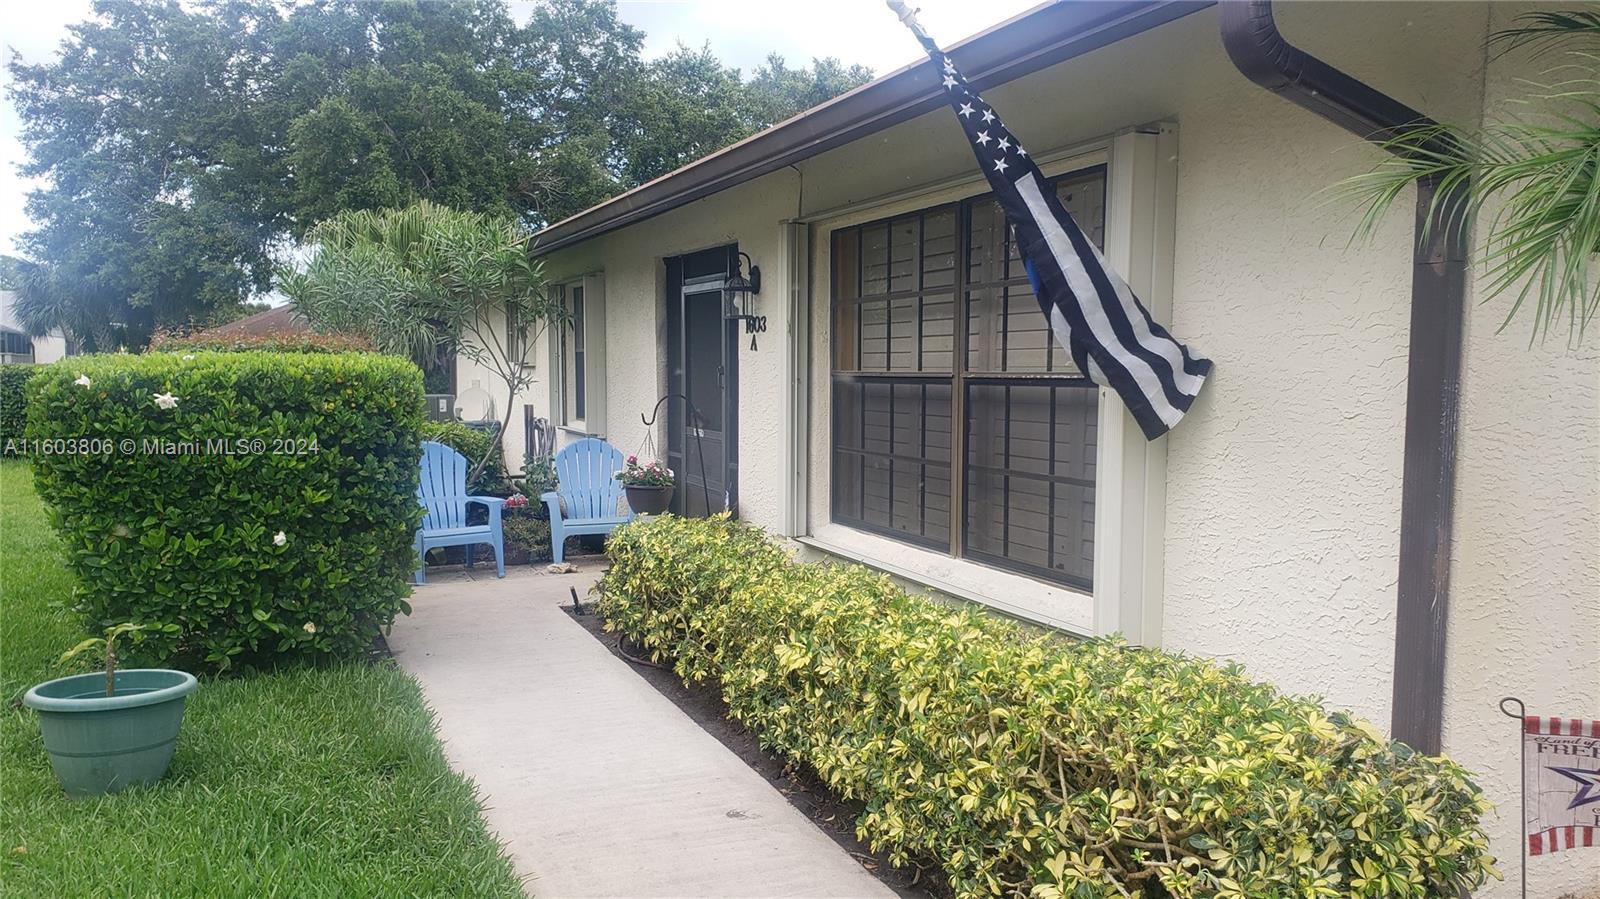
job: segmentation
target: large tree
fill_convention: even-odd
[[[675,51],[643,65],[631,91],[622,97],[612,124],[621,163],[619,174],[624,185],[631,187],[664,174],[871,80],[871,71],[863,66],[843,66],[836,58],[815,59],[810,67],[788,68],[783,57],[775,53],[746,80],[739,69],[724,66],[707,45],[696,51],[680,45]]]
[[[77,295],[96,310],[102,333],[81,338],[141,343],[154,325],[202,317],[269,285],[268,254],[279,228],[255,206],[272,206],[272,196],[244,187],[263,154],[239,105],[230,99],[248,78],[248,60],[216,21],[169,4],[99,4],[96,19],[75,27],[58,63],[40,66],[13,64],[13,99],[25,127],[22,136],[30,155],[23,174],[48,176],[50,187],[30,194],[28,212],[39,227],[22,239],[23,252],[45,266],[30,277],[24,313],[63,309]],[[58,324],[73,328],[78,316],[64,315]]]
[[[58,62],[12,64],[13,94],[30,157],[21,170],[47,181],[28,201],[36,228],[22,239],[23,253],[39,264],[30,325],[72,328],[88,316],[106,325],[100,340],[141,345],[152,328],[212,320],[271,287],[271,274],[316,223],[348,210],[390,208],[422,200],[519,221],[527,227],[558,220],[865,80],[869,73],[824,59],[810,69],[789,70],[776,57],[746,81],[706,51],[642,60],[643,34],[619,20],[612,0],[546,0],[519,26],[501,0],[290,2],[286,0],[96,0],[94,19],[73,27]]]

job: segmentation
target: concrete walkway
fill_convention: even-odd
[[[399,663],[419,680],[435,713],[451,765],[475,781],[484,795],[488,825],[504,841],[529,893],[541,899],[579,897],[893,897],[887,889],[741,760],[696,724],[559,609],[575,586],[583,597],[598,573],[590,562],[583,573],[557,576],[524,568],[496,581],[490,569],[474,576],[434,574],[410,599],[415,613],[398,621],[388,641]]]

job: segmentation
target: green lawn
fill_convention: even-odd
[[[228,679],[204,678],[190,702],[171,771],[164,783],[99,800],[73,801],[64,798],[51,773],[32,713],[12,704],[31,684],[64,674],[52,661],[83,634],[63,606],[74,590],[25,463],[0,462],[0,700],[0,894],[9,897],[520,897],[518,881],[496,841],[485,831],[470,784],[449,770],[432,732],[431,721],[415,683],[392,665],[356,665]]]

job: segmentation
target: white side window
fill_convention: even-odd
[[[604,423],[604,353],[603,282],[599,275],[590,275],[553,287],[555,294],[566,313],[566,321],[559,326],[551,326],[552,342],[551,399],[552,419],[558,426],[598,434]]]

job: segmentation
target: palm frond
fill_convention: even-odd
[[[1499,55],[1530,45],[1545,45],[1542,49],[1548,49],[1563,42],[1579,39],[1600,40],[1600,9],[1590,8],[1581,10],[1534,12],[1517,17],[1518,25],[1495,32],[1489,38],[1490,46],[1500,45]]]
[[[1563,321],[1572,339],[1581,340],[1600,305],[1600,287],[1591,282],[1590,266],[1600,246],[1600,84],[1591,75],[1544,87],[1531,101],[1542,117],[1537,123],[1510,121],[1471,131],[1444,125],[1416,129],[1383,144],[1392,153],[1371,170],[1332,186],[1332,195],[1354,201],[1362,211],[1354,235],[1367,238],[1397,200],[1419,179],[1435,182],[1429,228],[1445,221],[1456,227],[1475,222],[1481,234],[1477,255],[1483,274],[1483,301],[1505,296],[1512,300],[1501,325],[1502,330],[1531,302],[1533,306],[1533,339],[1542,339]]]

